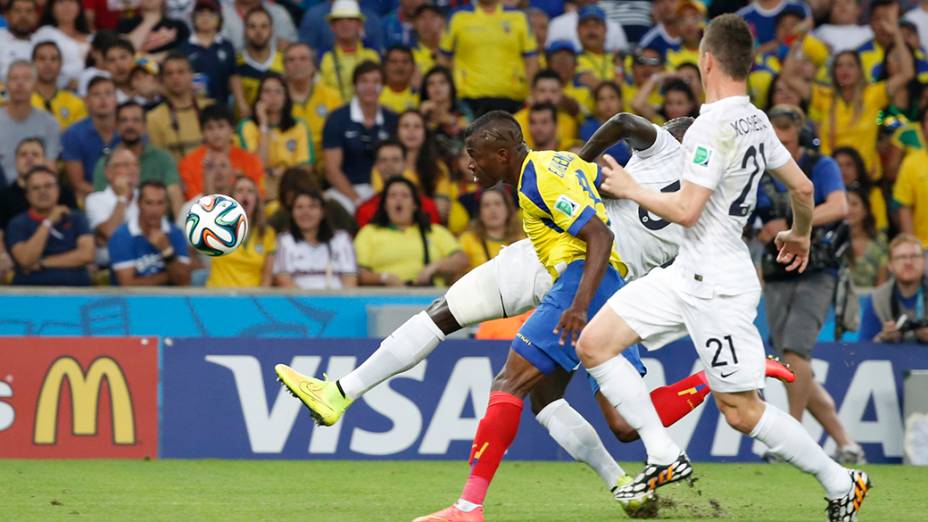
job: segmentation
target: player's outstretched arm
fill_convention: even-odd
[[[814,205],[814,186],[810,179],[805,175],[793,159],[789,159],[783,166],[769,170],[773,176],[788,188],[793,217],[792,229],[778,233],[775,239],[779,251],[778,262],[785,264],[787,271],[797,270],[803,273],[808,261]]]
[[[640,185],[611,156],[607,155],[603,158],[607,165],[603,170],[604,178],[601,184],[600,192],[611,197],[631,199],[647,210],[669,221],[688,227],[693,226],[698,220],[707,201],[712,194],[711,190],[691,182],[684,181],[681,190],[674,192],[659,192]]]
[[[648,149],[656,141],[656,131],[652,123],[646,119],[631,113],[622,112],[614,115],[599,127],[581,149],[579,156],[586,161],[592,162],[610,147],[624,138],[636,150]]]

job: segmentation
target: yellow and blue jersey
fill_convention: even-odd
[[[867,76],[868,81],[873,82],[881,81],[883,74],[883,66],[885,58],[885,50],[875,40],[871,40],[858,47],[856,51],[860,57],[861,63],[864,71]],[[928,83],[928,60],[923,50],[919,48],[915,50],[916,66],[916,76],[919,81],[923,83]]]
[[[602,178],[600,166],[583,160],[573,153],[552,151],[530,151],[523,163],[519,183],[519,202],[523,212],[524,230],[531,241],[541,262],[556,279],[572,261],[586,259],[586,243],[577,236],[582,228],[592,219],[599,219],[608,224],[609,220],[602,200],[596,188]],[[613,250],[609,262],[623,277],[628,271],[617,253]]]

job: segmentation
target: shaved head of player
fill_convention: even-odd
[[[845,469],[831,459],[794,418],[763,401],[757,391],[764,387],[764,344],[754,324],[761,288],[749,252],[740,235],[756,204],[759,180],[767,171],[788,189],[793,221],[790,229],[777,234],[778,260],[789,271],[802,272],[808,264],[814,187],[776,135],[766,115],[749,102],[746,80],[753,62],[753,36],[745,20],[728,13],[712,19],[700,44],[699,65],[707,101],[682,143],[682,186],[678,192],[659,192],[645,188],[608,156],[600,191],[631,200],[650,213],[686,227],[675,262],[666,269],[655,269],[616,292],[584,329],[577,347],[580,360],[599,384],[601,392],[638,431],[648,453],[648,464],[634,482],[614,492],[620,502],[638,501],[652,495],[655,489],[692,475],[692,465],[684,451],[669,437],[647,395],[647,390],[635,367],[618,355],[640,342],[650,349],[658,349],[676,339],[689,335],[703,364],[718,407],[731,427],[764,443],[775,455],[817,478],[827,494],[829,521],[853,520],[871,484],[865,472]]]
[[[478,184],[485,188],[491,187],[501,182],[517,186],[521,167],[529,151],[522,134],[521,128],[516,120],[509,113],[502,111],[492,111],[475,120],[468,128],[465,134],[465,148],[471,160],[469,167],[472,171]]]

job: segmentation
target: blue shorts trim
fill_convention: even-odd
[[[552,333],[563,313],[572,303],[581,279],[585,263],[583,259],[571,263],[554,283],[540,304],[519,331],[510,347],[543,373],[548,374],[560,367],[569,372],[574,371],[581,365],[573,344],[559,345],[559,335]],[[599,310],[613,294],[625,285],[624,280],[614,268],[609,266],[590,304],[588,312],[590,317],[596,314]],[[625,349],[623,354],[643,376],[647,372],[640,359],[638,345]]]

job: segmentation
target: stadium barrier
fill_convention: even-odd
[[[480,415],[484,411],[492,378],[505,361],[507,342],[447,341],[425,362],[368,393],[337,426],[326,428],[314,427],[306,410],[276,383],[273,364],[285,362],[305,373],[344,375],[376,348],[378,340],[329,340],[214,338],[164,338],[156,353],[154,340],[143,338],[84,339],[0,338],[0,458],[123,457],[274,459],[465,459]],[[900,462],[903,454],[902,386],[906,371],[928,367],[928,354],[923,347],[864,344],[822,344],[813,363],[817,377],[833,395],[844,424],[863,445],[871,462]],[[756,461],[763,449],[728,427],[710,400],[673,427],[672,435],[698,461]],[[652,388],[683,377],[701,368],[690,345],[682,341],[646,355],[648,385]],[[567,399],[592,422],[618,459],[639,460],[644,454],[640,443],[620,444],[608,433],[584,375],[578,375],[568,389]],[[509,459],[568,460],[532,417],[528,406]],[[786,405],[785,388],[773,381],[766,390],[767,399],[781,407]],[[835,447],[809,415],[805,425],[830,452]]]
[[[93,288],[89,289],[0,287],[0,336],[93,336],[236,337],[343,338],[363,338],[383,336],[383,331],[371,331],[374,310],[385,307],[411,306],[421,310],[443,291],[437,288],[405,288],[399,293],[394,289],[363,288],[324,292],[312,292],[277,289],[250,289],[247,293],[225,290],[194,288]],[[834,317],[830,312],[819,335],[819,342],[834,341]],[[761,299],[756,322],[763,338],[767,337],[765,306]],[[848,342],[857,341],[856,333],[848,332],[841,339]]]

